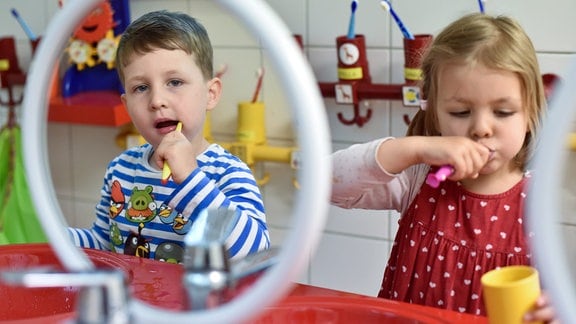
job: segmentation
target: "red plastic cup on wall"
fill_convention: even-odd
[[[300,49],[304,50],[304,47],[302,35],[298,34],[294,34],[293,36],[295,41],[296,41],[300,48]]]
[[[0,38],[0,86],[4,88],[8,87],[8,74],[22,74],[19,64],[16,51],[16,46],[14,37],[9,36]]]
[[[30,40],[31,48],[33,56],[34,55],[36,51],[41,40],[41,38],[39,35],[36,39],[32,40]]]
[[[371,79],[369,69],[366,52],[365,38],[364,35],[358,34],[353,38],[349,38],[346,36],[340,36],[336,38],[338,62],[338,78],[340,82],[363,82],[370,83]]]
[[[405,60],[404,71],[405,82],[408,84],[417,84],[422,78],[422,70],[421,68],[422,58],[433,39],[433,36],[429,34],[416,34],[413,39],[404,38],[404,56]]]

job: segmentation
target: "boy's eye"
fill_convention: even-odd
[[[146,91],[149,88],[145,85],[140,85],[135,87],[134,88],[134,92],[139,93]]]
[[[168,85],[173,86],[178,86],[183,84],[184,83],[180,80],[174,79],[168,82]]]

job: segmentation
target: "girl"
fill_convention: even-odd
[[[507,265],[532,264],[528,243],[529,235],[523,229],[524,207],[529,177],[526,166],[545,105],[543,85],[534,48],[530,40],[518,23],[507,17],[493,17],[483,14],[470,14],[450,24],[435,39],[423,60],[422,92],[426,100],[408,128],[408,137],[379,139],[365,144],[357,144],[333,154],[334,173],[332,203],[343,208],[393,209],[401,213],[398,230],[379,294],[380,297],[485,316],[480,278],[487,271]],[[441,165],[450,165],[454,172],[435,189],[425,183],[425,177]],[[526,319],[553,320],[553,312],[544,295],[538,300],[536,310],[527,314]]]

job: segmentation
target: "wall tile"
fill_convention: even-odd
[[[283,247],[284,240],[290,235],[289,231],[279,228],[281,229],[275,227],[271,227],[269,231],[270,232],[271,242],[272,246],[276,246]],[[310,275],[310,267],[306,266],[301,273],[295,280],[296,283],[311,284],[309,279]],[[306,255],[310,256],[310,251],[302,251],[302,255],[306,254]]]
[[[306,19],[307,16],[306,11],[306,0],[295,0],[291,1],[277,0],[268,0],[266,1],[287,26],[290,31],[294,34],[299,34],[303,36],[304,43],[306,44],[307,35],[307,31],[308,27]]]
[[[388,242],[377,240],[366,239],[342,235],[330,234],[324,234],[317,251],[312,261],[311,268],[311,284],[317,286],[373,296],[377,295],[386,263],[388,258]]]
[[[310,0],[308,3],[309,35],[309,41],[312,46],[332,46],[335,42],[336,37],[343,35],[347,35],[351,10],[350,1],[342,1],[338,2],[327,0]],[[371,4],[367,2],[359,1],[355,17],[355,34],[363,34],[367,41],[367,45],[378,47],[389,46],[390,42],[388,31],[389,26],[386,23],[386,13],[381,10],[379,6],[375,1]]]
[[[222,133],[235,136],[237,127],[237,117],[238,103],[251,100],[257,82],[256,73],[258,69],[262,66],[262,62],[259,49],[253,48],[219,48],[215,50],[214,64],[217,70],[226,65],[227,69],[222,78],[223,89],[221,99],[217,107],[211,111],[211,119],[213,132],[218,133]]]
[[[49,123],[47,129],[47,143],[48,147],[47,149],[50,168],[52,175],[52,180],[56,191],[59,195],[63,195],[69,197],[73,197],[75,191],[74,188],[73,176],[72,151],[70,127],[69,125],[60,123]]]
[[[82,199],[76,198],[74,202],[74,216],[75,220],[73,224],[74,227],[84,228],[88,228],[92,227],[92,225],[96,218],[95,213],[95,208],[96,204],[89,200]]]
[[[115,138],[117,131],[115,128],[94,126],[74,126],[71,128],[72,152],[71,162],[73,166],[73,173],[75,197],[98,201],[106,167],[112,159],[123,151],[115,142]]]

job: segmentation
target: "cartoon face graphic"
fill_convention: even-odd
[[[130,233],[125,242],[124,249],[124,255],[130,255],[145,258],[149,258],[150,252],[150,246],[148,241],[142,236],[141,232],[144,226],[143,223],[139,224],[138,233],[133,233],[135,232]]]
[[[117,224],[113,223],[110,228],[110,239],[111,243],[112,243],[110,247],[113,252],[115,252],[115,248],[116,246],[120,246],[122,243],[122,236]]]
[[[107,31],[114,27],[112,7],[108,1],[104,1],[97,7],[82,21],[81,25],[77,28],[73,34],[74,38],[80,39],[89,43],[97,42],[99,40],[105,37]]]
[[[174,243],[169,242],[165,242],[157,246],[154,259],[159,261],[164,262],[175,264],[181,264],[183,261],[183,255],[184,251],[182,247]]]
[[[116,180],[114,180],[111,187],[111,198],[110,202],[109,215],[112,220],[124,209],[125,200],[120,183]]]
[[[139,223],[143,223],[148,222],[155,217],[156,205],[152,194],[153,186],[147,186],[144,190],[140,190],[136,187],[133,188],[128,206],[126,213],[126,219],[132,222]]]
[[[177,211],[172,209],[167,204],[162,204],[157,211],[158,218],[165,224],[171,224],[174,232],[178,234],[186,234],[189,230],[193,223],[189,221],[189,217],[185,216]]]
[[[172,225],[172,227],[175,233],[180,234],[186,234],[189,230],[192,225],[193,221],[192,223],[189,219],[189,216],[185,216],[181,213],[178,213],[176,216]]]
[[[178,213],[167,205],[165,204],[161,204],[157,211],[156,210],[157,215],[162,222],[162,223],[167,224],[171,224],[175,221],[174,220]]]

